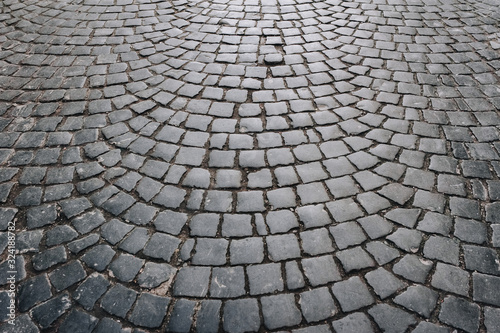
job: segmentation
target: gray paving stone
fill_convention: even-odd
[[[365,274],[365,278],[370,286],[372,287],[377,295],[383,299],[387,298],[396,292],[404,288],[406,284],[384,268],[381,267]]]
[[[201,302],[201,306],[197,314],[196,322],[195,326],[197,332],[202,332],[213,333],[218,332],[219,328],[220,312],[222,302],[218,300],[207,300]]]
[[[176,332],[189,332],[192,325],[193,320],[194,308],[196,306],[196,302],[184,299],[179,299],[175,304],[167,328],[169,331]]]
[[[250,293],[251,295],[255,295],[273,293],[277,291],[283,291],[284,285],[280,264],[274,264],[266,264],[250,266],[246,269],[249,283]]]
[[[346,333],[365,332],[367,333],[374,332],[371,323],[369,319],[365,314],[360,312],[356,312],[344,317],[344,318],[338,320],[332,321],[332,325],[335,331],[341,333]]]
[[[48,301],[37,306],[30,311],[35,321],[43,328],[47,328],[56,320],[66,312],[71,306],[71,302],[68,293],[64,293],[60,295],[53,298]]]
[[[17,333],[20,329],[22,332],[31,333],[36,333],[40,332],[37,326],[33,323],[28,314],[24,314],[19,316],[18,316],[13,320],[13,324],[6,322],[1,325],[0,326],[0,330],[1,328],[3,332],[10,333]]]
[[[141,327],[155,328],[160,326],[163,320],[166,315],[167,309],[170,302],[170,298],[158,296],[147,293],[142,293],[139,297],[134,308],[129,317],[130,321],[136,325],[143,326]]]
[[[144,264],[144,260],[128,254],[122,254],[117,258],[110,264],[109,269],[115,277],[124,282],[129,282],[133,280],[140,270]]]
[[[97,245],[91,249],[82,256],[82,261],[89,267],[94,269],[98,271],[103,271],[108,265],[110,263],[116,252],[108,245]]]
[[[116,219],[112,219],[112,220],[108,222],[101,226],[101,236],[107,241],[111,244],[114,245],[123,239],[123,237],[129,233],[133,228],[133,227],[127,224]]]
[[[73,294],[73,298],[87,310],[89,311],[93,309],[94,305],[97,301],[107,290],[111,283],[103,275],[96,273],[92,273],[85,281],[80,284]]]
[[[42,302],[52,297],[51,289],[47,275],[38,275],[23,282],[19,285],[18,294],[18,302],[19,310],[24,312],[28,310],[33,307],[36,303]]]
[[[252,217],[251,215],[235,214],[224,214],[223,218],[222,227],[222,235],[225,237],[236,237],[251,236],[253,232],[251,221]]]
[[[498,255],[494,249],[489,249],[489,248],[471,245],[462,245],[465,261],[465,265],[468,270],[472,270],[477,271],[483,273],[494,275],[500,275],[500,269],[496,263],[499,261]]]
[[[160,284],[173,278],[176,272],[176,269],[168,264],[163,263],[159,263],[147,262],[144,267],[143,271],[138,275],[137,280],[138,284],[142,287],[147,288],[154,288],[160,285]]]
[[[173,288],[173,294],[176,296],[182,296],[203,297],[207,294],[208,290],[209,281],[211,270],[209,267],[184,267],[179,270]]]
[[[396,208],[384,214],[384,217],[390,220],[409,228],[413,228],[414,227],[421,212],[421,209],[410,209]]]
[[[453,224],[452,218],[446,215],[432,212],[427,212],[422,220],[417,224],[417,229],[425,232],[441,234],[441,235],[445,236],[449,235]],[[455,231],[457,228],[457,224],[455,224]]]
[[[64,320],[59,328],[59,332],[63,332],[67,333],[72,332],[85,333],[91,333],[98,323],[98,319],[97,318],[86,313],[82,312],[78,310],[73,310]]]
[[[275,262],[294,258],[299,258],[301,253],[298,240],[296,236],[292,234],[285,234],[283,235],[267,236],[266,239],[267,246],[270,259]]]
[[[375,300],[362,280],[358,277],[353,277],[347,280],[335,283],[332,287],[332,292],[337,300],[339,301],[341,307],[344,312],[348,312],[359,309],[374,303]]]
[[[415,333],[421,333],[425,332],[434,333],[442,333],[449,332],[448,328],[431,323],[422,321],[417,326],[412,332]]]
[[[143,249],[150,237],[147,228],[137,227],[119,244],[118,248],[124,250],[132,254],[136,254],[138,252]]]
[[[207,265],[218,266],[226,264],[226,256],[228,248],[228,240],[222,239],[198,238],[195,250],[196,251],[193,257],[193,264],[198,265]]]
[[[118,317],[125,318],[126,314],[131,308],[135,301],[137,296],[137,292],[128,288],[127,288],[120,284],[117,284],[108,291],[102,298],[100,303],[101,307],[107,312]]]
[[[321,288],[315,289],[301,293],[299,303],[301,307],[304,316],[307,322],[316,322],[333,316],[336,314],[337,310],[332,297],[327,287],[323,287]]]
[[[328,230],[324,228],[301,232],[300,237],[302,243],[303,252],[314,256],[315,255],[333,252],[333,247],[332,242],[330,238]]]
[[[439,320],[444,323],[463,330],[467,332],[477,332],[479,328],[480,313],[480,309],[478,305],[469,302],[463,299],[452,296],[449,296],[444,299],[439,315]]]
[[[295,326],[301,322],[301,314],[295,303],[294,295],[288,294],[281,294],[283,295],[278,295],[262,297],[261,300],[264,322],[265,326],[269,329],[274,329],[284,327]]]
[[[421,260],[417,255],[406,255],[392,267],[394,273],[414,282],[424,283],[433,265],[431,261]]]
[[[498,306],[498,286],[500,282],[500,278],[497,277],[474,272],[473,275],[473,300],[483,302],[491,305]]]
[[[417,322],[414,317],[408,313],[404,311],[389,305],[385,304],[378,304],[369,309],[368,313],[372,316],[379,327],[386,332],[395,332],[393,333],[401,332],[405,332],[407,328]]]
[[[232,298],[244,295],[245,293],[245,277],[243,267],[232,267],[228,268],[213,268],[211,287],[210,288],[210,295],[217,298]]]
[[[154,233],[151,237],[146,245],[143,250],[143,254],[150,257],[155,258],[159,258],[164,260],[168,262],[171,260],[172,256],[179,246],[181,242],[178,238],[166,234],[158,233]]]
[[[420,247],[420,243],[422,242],[422,233],[418,231],[404,228],[399,228],[393,233],[386,238],[396,245],[396,246],[405,251],[410,252],[417,252]]]
[[[330,282],[342,280],[341,279],[340,273],[336,264],[332,256],[330,255],[311,258],[302,259],[302,266],[304,270],[304,273],[307,278],[312,286],[317,286],[325,284]]]
[[[394,302],[398,304],[427,318],[429,318],[432,312],[437,304],[438,294],[434,291],[426,287],[419,285],[414,286],[410,286],[406,291],[399,295],[394,298]]]
[[[262,262],[264,258],[264,247],[263,240],[258,237],[250,237],[246,238],[240,239],[235,239],[231,241],[230,248],[230,261],[232,265],[247,264],[257,264]]]
[[[363,231],[356,222],[346,222],[330,228],[330,232],[334,238],[336,244],[339,249],[344,249],[348,247],[353,245],[357,245],[362,243],[366,240],[366,236],[364,235]]]
[[[359,247],[355,247],[337,252],[336,255],[340,261],[345,272],[348,273],[354,270],[361,270],[370,267],[374,267],[375,263],[368,253],[361,247],[357,246]]]
[[[487,330],[489,331],[493,331],[497,330],[500,326],[500,315],[500,310],[492,307],[485,307],[484,310],[484,326],[485,324]]]
[[[231,333],[256,332],[258,331],[261,325],[261,319],[259,313],[259,306],[256,299],[251,298],[249,299],[244,299],[232,300],[225,302],[223,309],[223,316],[222,318],[224,330]]]
[[[291,211],[287,210],[279,210],[277,211],[272,211],[267,214],[266,219],[266,224],[268,225],[269,229],[272,234],[289,232],[288,231],[292,229],[300,226],[295,215]]]
[[[463,270],[458,267],[441,263],[437,263],[435,272],[432,278],[431,285],[436,288],[464,296],[468,296],[469,288],[470,274]]]
[[[78,282],[83,280],[87,275],[83,267],[79,261],[73,261],[59,268],[58,268],[50,273],[49,276],[50,281],[57,291],[61,291]]]

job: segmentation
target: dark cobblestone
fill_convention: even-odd
[[[9,252],[15,221],[19,298],[16,326],[24,332],[52,330],[63,332],[145,332],[150,329],[183,332],[289,330],[293,332],[424,332],[497,330],[498,280],[500,147],[498,74],[499,56],[498,12],[491,1],[376,2],[364,3],[341,1],[259,3],[252,1],[215,3],[147,2],[135,0],[67,2],[27,2],[8,0],[0,10],[0,221],[0,250]],[[26,283],[39,281],[33,291]],[[12,270],[7,259],[0,266]],[[9,300],[0,292],[0,303]]]

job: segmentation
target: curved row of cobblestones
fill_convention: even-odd
[[[469,332],[500,330],[500,235],[499,52],[498,9],[489,1],[381,1],[161,1],[129,0],[25,1],[9,0],[0,4],[0,228],[0,249],[4,251],[0,282],[6,286],[8,222],[17,221],[18,310],[16,324],[0,326],[5,331],[149,332],[231,332],[291,330],[295,332],[444,332],[457,329]],[[0,305],[9,303],[8,291],[0,291]]]

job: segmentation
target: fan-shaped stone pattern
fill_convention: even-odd
[[[24,331],[55,327],[65,330],[76,326],[99,332],[137,326],[145,330],[229,332],[290,329],[328,331],[436,330],[497,331],[499,243],[499,117],[497,9],[487,1],[387,1],[377,2],[315,1],[156,2],[128,0],[98,1],[19,2],[11,0],[0,6],[0,202],[0,226],[3,232],[16,220],[20,309],[15,324]],[[1,248],[6,251],[8,235],[4,234]],[[29,262],[35,270],[26,279]]]

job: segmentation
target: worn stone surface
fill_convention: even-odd
[[[500,63],[500,10],[492,0],[374,1],[161,1],[139,0],[32,1],[6,0],[0,6],[0,200],[1,304],[8,303],[11,280],[17,285],[17,326],[26,332],[58,329],[63,332],[220,332],[271,331],[312,332],[385,332],[461,330],[468,331],[497,330],[500,226],[500,94],[498,90]],[[5,324],[0,331],[13,331]]]

